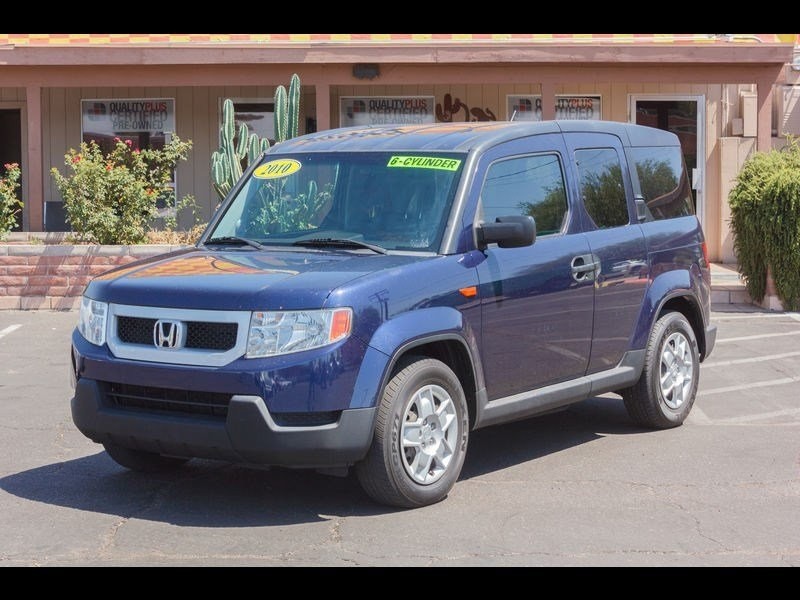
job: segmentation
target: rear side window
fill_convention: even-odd
[[[494,222],[496,217],[526,215],[534,217],[538,236],[560,232],[567,212],[567,203],[564,179],[559,156],[555,154],[544,154],[518,157],[500,161],[490,165],[481,194],[482,221]]]
[[[638,147],[629,149],[629,154],[635,165],[640,184],[641,192],[648,210],[648,220],[659,220],[693,215],[695,211],[691,192],[680,149],[676,147]]]
[[[616,152],[613,148],[576,149],[575,158],[580,178],[581,195],[588,213],[597,227],[601,229],[621,226],[629,223],[629,216],[620,160]]]

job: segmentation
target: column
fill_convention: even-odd
[[[317,130],[320,131],[330,129],[331,127],[330,102],[331,104],[330,91],[330,85],[327,83],[317,83],[315,86]]]
[[[762,151],[769,151],[772,147],[772,114],[773,92],[773,80],[762,79],[757,82],[757,150]]]
[[[44,203],[43,187],[42,136],[41,86],[26,86],[27,133],[27,157],[28,197],[23,199],[25,203],[23,230],[30,231],[44,231],[43,217]]]
[[[555,85],[553,81],[542,81],[541,84],[542,106],[542,120],[552,120],[556,118],[555,101]]]

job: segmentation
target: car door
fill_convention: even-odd
[[[573,162],[577,195],[581,198],[580,210],[595,269],[592,275],[595,290],[592,347],[587,373],[591,374],[616,366],[629,346],[640,311],[648,279],[647,253],[644,234],[635,217],[636,213],[625,155],[619,138],[611,134],[591,133],[566,133],[564,137]]]
[[[526,138],[497,146],[480,159],[475,181],[482,181],[475,222],[492,221],[501,216],[532,215],[537,223],[537,239],[533,245],[520,248],[501,248],[492,243],[485,251],[485,259],[478,266],[482,315],[481,338],[483,363],[488,399],[493,400],[584,375],[588,363],[592,324],[593,284],[584,278],[581,268],[575,269],[576,260],[585,260],[590,254],[590,249],[568,197],[565,166],[566,150],[561,134],[549,134]]]

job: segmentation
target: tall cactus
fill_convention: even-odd
[[[261,153],[269,149],[269,140],[250,133],[246,125],[242,123],[239,128],[238,135],[234,135],[235,130],[234,107],[232,100],[226,99],[223,104],[222,117],[222,123],[219,134],[219,149],[211,154],[211,171],[212,185],[222,201],[242,175],[242,162],[246,157],[248,165],[255,161]]]
[[[219,135],[219,149],[211,154],[211,175],[213,187],[222,201],[242,175],[242,162],[246,159],[246,165],[252,164],[260,154],[267,151],[270,146],[269,140],[250,133],[245,124],[241,124],[237,133],[235,128],[234,105],[230,99],[226,99],[223,104],[222,119]],[[282,142],[298,135],[300,108],[300,78],[296,73],[291,76],[288,93],[283,85],[277,87],[274,96],[274,116],[275,142]]]
[[[275,107],[274,112],[275,138],[276,142],[282,142],[297,136],[299,128],[300,100],[300,79],[297,74],[293,74],[291,78],[288,93],[285,87],[281,85],[276,89],[274,97],[274,103]]]

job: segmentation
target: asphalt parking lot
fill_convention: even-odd
[[[334,478],[310,472],[253,470],[211,461],[193,461],[175,475],[144,476],[123,470],[73,427],[69,410],[68,341],[77,313],[0,311],[0,565],[716,565],[800,565],[800,314],[763,312],[753,307],[726,305],[713,312],[719,328],[717,348],[701,370],[700,391],[693,411],[683,428],[655,432],[638,429],[628,418],[620,400],[612,395],[594,398],[556,414],[474,432],[461,479],[445,502],[408,512],[372,504],[352,478]]]

